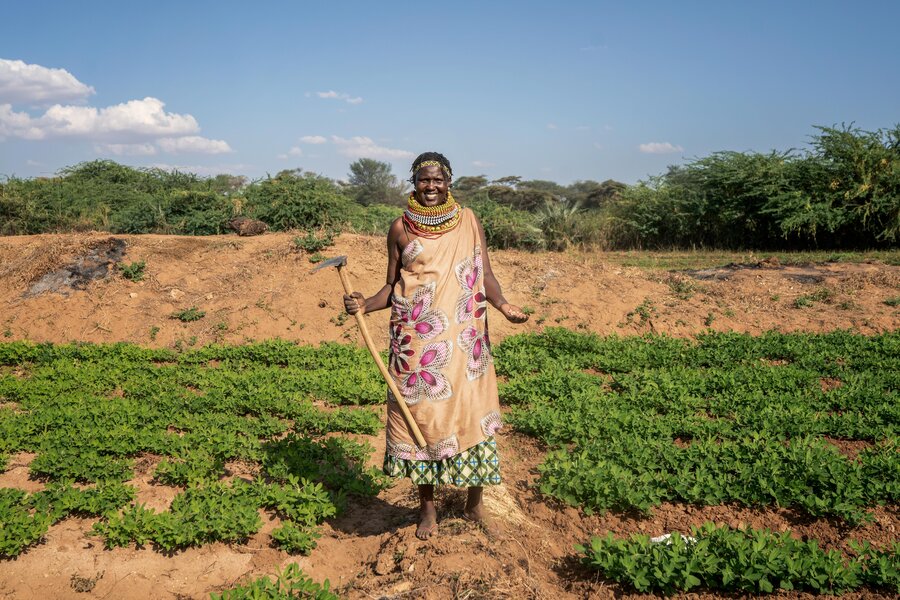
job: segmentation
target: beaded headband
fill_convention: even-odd
[[[430,160],[428,161],[424,161],[414,166],[413,173],[413,179],[418,171],[424,167],[432,166],[436,166],[441,168],[444,173],[449,177],[452,177],[452,171],[445,165],[438,161],[434,160]]]

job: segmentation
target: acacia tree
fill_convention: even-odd
[[[405,203],[407,184],[401,181],[393,174],[391,164],[367,158],[362,158],[350,164],[349,183],[351,196],[357,202],[365,206],[376,204],[401,205]]]

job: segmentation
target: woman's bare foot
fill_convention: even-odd
[[[432,503],[430,510],[420,509],[420,520],[415,534],[417,538],[424,540],[428,539],[437,533],[437,518],[436,511]]]
[[[428,485],[418,485],[420,504],[420,520],[415,534],[417,538],[424,540],[428,539],[437,533],[437,516],[433,498],[434,486]]]
[[[478,524],[489,538],[496,539],[502,537],[502,531],[492,519],[490,519],[483,502],[483,487],[470,487],[468,491],[468,496],[465,508],[463,512],[464,519]]]

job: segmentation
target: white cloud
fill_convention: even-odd
[[[600,143],[594,142],[593,145],[595,149],[599,150],[603,150],[603,146]]]
[[[642,153],[655,154],[663,154],[683,152],[684,148],[679,145],[673,145],[668,142],[649,142],[651,143],[640,144],[639,149]]]
[[[343,100],[350,104],[359,104],[363,102],[363,98],[359,97],[352,97],[349,93],[337,92],[333,90],[330,90],[326,92],[316,92],[317,96],[324,99],[338,99]]]
[[[123,143],[134,143],[141,139],[182,136],[199,132],[199,126],[195,118],[187,114],[167,113],[164,109],[165,104],[156,98],[148,97],[142,100],[134,100],[104,108],[85,107],[57,104],[52,106],[40,117],[32,117],[26,112],[15,112],[9,104],[0,105],[0,134],[34,140],[64,137],[72,137]]]
[[[157,148],[152,144],[144,143],[142,144],[99,144],[95,145],[95,151],[99,154],[111,154],[119,156],[148,156],[157,154]]]
[[[327,143],[327,139],[323,136],[315,135],[309,135],[300,137],[300,141],[307,144],[323,144]]]
[[[591,130],[591,126],[582,125],[574,127],[575,131],[585,132]]]
[[[415,157],[413,153],[408,151],[388,148],[376,145],[374,141],[369,137],[357,136],[347,139],[332,135],[331,138],[332,142],[339,147],[339,153],[350,158],[359,158],[388,159],[410,158]]]
[[[27,104],[32,105],[68,101],[82,101],[95,93],[94,88],[81,82],[65,69],[49,68],[39,65],[26,63],[20,60],[0,59],[0,102],[14,104]]]
[[[303,150],[297,146],[292,146],[288,152],[277,155],[277,158],[285,160],[291,157],[297,157],[303,155]]]
[[[26,165],[30,167],[40,167],[44,166],[44,163],[30,159],[26,160]]]
[[[13,111],[11,104],[0,104],[0,141],[6,137],[17,137],[25,139],[40,139],[42,134],[39,127],[33,125],[30,115],[26,113]]]
[[[549,130],[557,130],[558,128],[558,126],[554,123],[549,123],[545,126]]]
[[[475,160],[476,161],[472,161],[472,165],[479,168],[487,168],[495,166],[495,164],[490,162],[485,161]]]
[[[233,152],[228,143],[222,140],[215,140],[206,138],[199,136],[183,136],[185,137],[167,138],[162,138],[156,141],[160,148],[169,153],[187,153],[210,154],[220,154]]]

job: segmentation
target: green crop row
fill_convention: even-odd
[[[866,506],[896,503],[900,497],[900,461],[897,450],[900,433],[900,332],[868,337],[841,332],[822,335],[769,333],[758,337],[736,334],[707,334],[690,341],[657,336],[635,338],[601,337],[551,328],[542,334],[510,337],[495,349],[498,371],[508,378],[499,391],[503,402],[514,407],[510,419],[517,428],[541,439],[553,448],[539,468],[541,491],[588,510],[647,510],[665,500],[706,504],[735,503],[794,506],[816,516],[833,515],[855,522],[864,517]],[[862,441],[867,446],[854,458],[845,457],[826,436],[832,440]]]
[[[162,457],[153,474],[157,483],[184,488],[167,511],[158,513],[123,497],[92,512],[82,508],[64,509],[74,501],[65,497],[35,505],[45,492],[29,496],[18,490],[1,490],[9,496],[0,507],[3,529],[0,554],[13,557],[44,534],[49,525],[73,511],[101,517],[94,530],[110,546],[150,543],[164,551],[219,540],[240,540],[260,529],[259,509],[268,510],[280,517],[283,525],[272,533],[276,544],[291,552],[308,552],[315,544],[318,523],[344,509],[347,495],[375,495],[387,482],[376,470],[364,466],[372,449],[367,445],[327,434],[335,432],[374,434],[382,427],[377,411],[357,406],[321,407],[317,404],[371,404],[384,397],[379,375],[358,348],[329,344],[314,348],[277,341],[242,347],[211,346],[182,354],[124,344],[106,345],[80,344],[63,345],[15,343],[0,344],[0,456],[4,467],[9,453],[25,451],[36,453],[29,467],[32,476],[49,481],[51,490],[71,489],[71,482],[96,483],[95,489],[133,489],[121,484],[133,478],[136,459],[148,453]],[[261,477],[251,485],[229,480],[227,462],[240,460]]]
[[[616,539],[611,532],[604,538],[594,537],[588,545],[577,547],[586,565],[606,578],[629,585],[641,592],[661,592],[667,594],[701,588],[717,591],[749,593],[771,593],[777,590],[804,590],[820,593],[840,593],[862,587],[883,588],[900,594],[900,544],[895,543],[891,551],[876,550],[867,543],[853,544],[855,555],[848,560],[837,550],[823,550],[814,540],[802,541],[791,537],[789,533],[778,534],[767,530],[738,530],[707,523],[692,530],[690,537],[675,533],[663,541],[652,541],[645,535],[635,535],[628,539]]]
[[[139,547],[151,542],[164,551],[170,551],[217,541],[231,542],[245,540],[262,526],[258,512],[260,508],[269,509],[282,519],[282,526],[272,534],[277,546],[292,553],[307,553],[316,546],[315,539],[319,537],[316,528],[323,520],[337,514],[338,509],[328,491],[321,483],[313,484],[302,478],[292,477],[286,485],[267,484],[261,480],[249,484],[239,479],[230,483],[216,482],[204,486],[191,488],[175,497],[169,510],[159,513],[142,505],[131,505],[119,513],[108,515],[107,519],[94,524],[93,532],[104,538],[106,547],[111,548],[136,543]],[[288,530],[292,535],[283,535]]]
[[[31,494],[12,488],[0,488],[0,557],[11,557],[19,554],[28,546],[37,541],[46,533],[49,526],[71,514],[82,516],[102,516],[112,513],[134,499],[134,488],[115,482],[81,489],[63,484],[52,484],[45,490]]]

